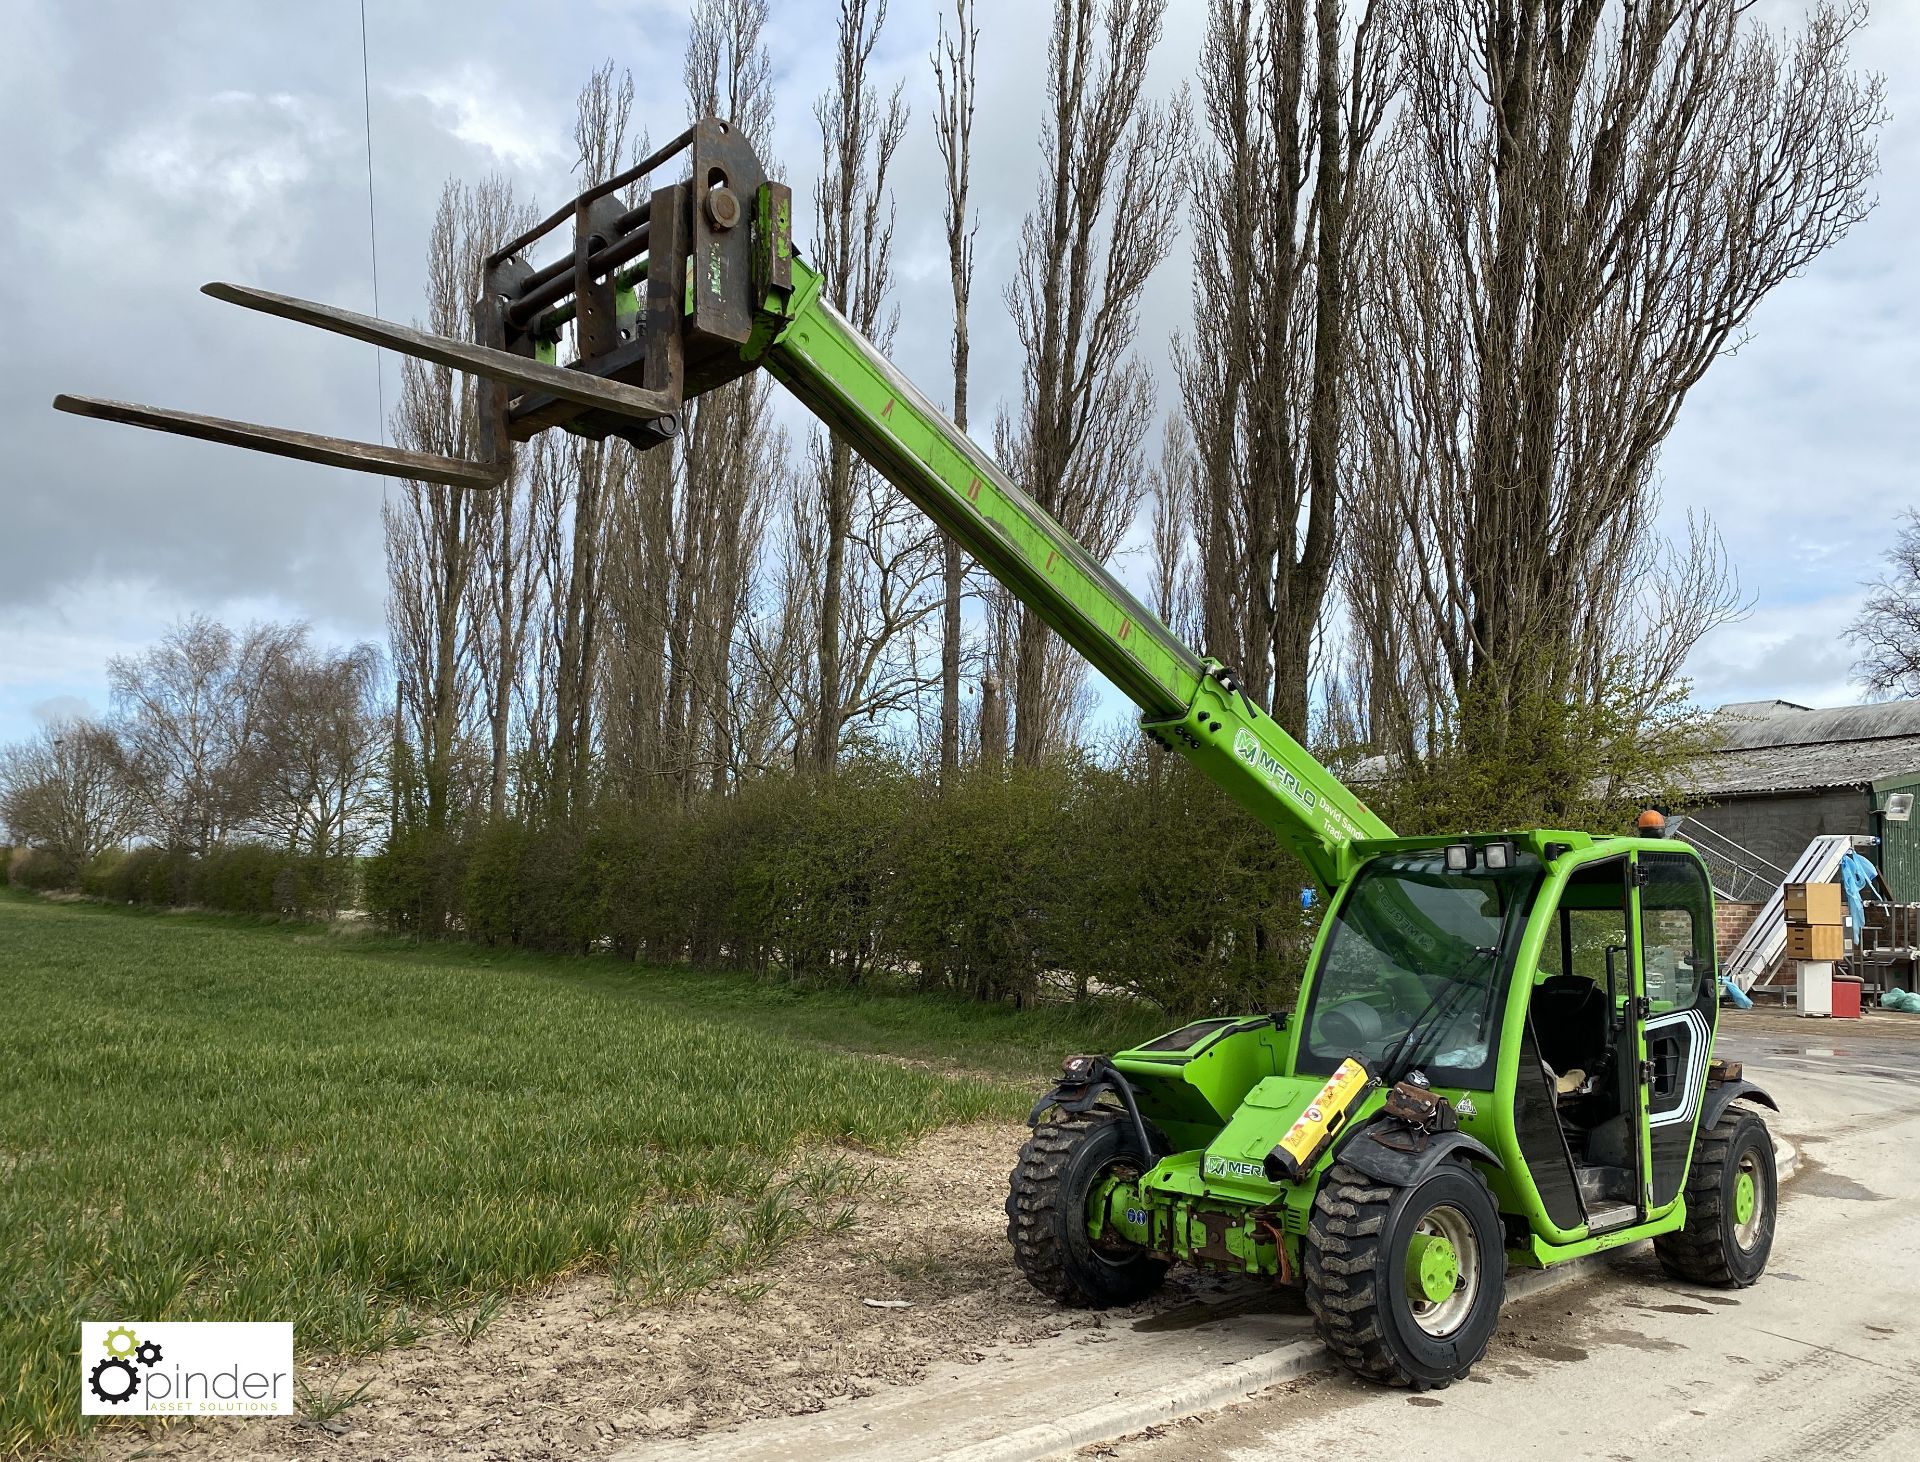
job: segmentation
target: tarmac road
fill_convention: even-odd
[[[1858,1022],[1813,1021],[1757,1011],[1725,1016],[1717,1048],[1781,1100],[1777,1128],[1799,1147],[1803,1165],[1784,1194],[1769,1272],[1750,1290],[1723,1292],[1669,1282],[1646,1250],[1619,1257],[1597,1275],[1508,1307],[1488,1357],[1465,1382],[1420,1397],[1376,1388],[1324,1371],[1284,1384],[1231,1409],[1081,1452],[1139,1462],[1203,1458],[1241,1462],[1284,1457],[1568,1459],[1736,1458],[1748,1462],[1920,1458],[1920,1016],[1877,1015]]]

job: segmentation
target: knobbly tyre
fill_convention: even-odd
[[[1243,693],[1231,669],[1183,644],[830,306],[824,280],[792,246],[792,199],[735,127],[708,117],[629,170],[603,181],[483,261],[467,339],[438,336],[321,304],[225,283],[206,286],[214,298],[376,344],[476,378],[477,462],[95,398],[57,396],[61,410],[459,490],[488,491],[507,478],[516,445],[553,428],[648,450],[673,440],[688,399],[764,367],[1140,707],[1143,734],[1197,764],[1305,863],[1330,898],[1294,1010],[1202,1021],[1110,1057],[1077,1057],[1038,1104],[1006,1198],[1013,1253],[1029,1280],[1062,1303],[1104,1305],[1143,1299],[1178,1261],[1302,1286],[1326,1345],[1359,1375],[1422,1389],[1465,1376],[1494,1332],[1508,1263],[1537,1268],[1650,1237],[1665,1270],[1694,1284],[1749,1285],[1765,1268],[1776,1214],[1773,1148],[1756,1106],[1773,1100],[1711,1057],[1717,1007],[1712,897],[1703,865],[1681,842],[1544,830],[1406,839],[1392,830]],[[570,224],[553,259],[537,267],[530,256]],[[685,177],[641,193],[685,158]]]

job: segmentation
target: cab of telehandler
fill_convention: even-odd
[[[1085,1057],[1035,1110],[1056,1115],[1038,1127],[1014,1174],[1008,1207],[1014,1249],[1033,1282],[1070,1303],[1137,1300],[1180,1261],[1304,1284],[1323,1339],[1356,1372],[1401,1385],[1440,1385],[1467,1373],[1494,1330],[1509,1262],[1535,1268],[1649,1238],[1668,1271],[1700,1283],[1749,1284],[1763,1270],[1772,1234],[1774,1159],[1764,1123],[1735,1099],[1773,1105],[1767,1095],[1710,1062],[1718,998],[1711,889],[1698,856],[1672,841],[1547,831],[1460,840],[1396,839],[1360,843],[1356,869],[1332,900],[1291,1013],[1200,1022],[1104,1061]]]

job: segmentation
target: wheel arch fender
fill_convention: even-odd
[[[1497,1170],[1505,1170],[1502,1160],[1479,1139],[1457,1130],[1431,1134],[1420,1151],[1408,1151],[1373,1140],[1371,1134],[1382,1127],[1378,1121],[1355,1130],[1335,1152],[1335,1158],[1380,1182],[1399,1187],[1411,1187],[1445,1161],[1458,1160],[1484,1163]]]
[[[1141,1152],[1156,1158],[1171,1149],[1163,1134],[1142,1115],[1129,1081],[1107,1058],[1075,1057],[1068,1062],[1061,1081],[1040,1096],[1028,1114],[1027,1127],[1037,1127],[1045,1113],[1053,1109],[1075,1116],[1103,1110],[1117,1110],[1128,1120]],[[1117,1099],[1120,1106],[1116,1109],[1101,1100],[1109,1095]]]
[[[1711,1131],[1735,1100],[1745,1100],[1778,1112],[1780,1108],[1777,1100],[1755,1083],[1740,1079],[1709,1084],[1702,1103],[1699,1132]]]

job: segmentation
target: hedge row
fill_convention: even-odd
[[[174,907],[189,906],[241,913],[295,917],[329,917],[353,902],[357,874],[352,861],[298,856],[265,846],[241,844],[202,856],[150,847],[104,853],[82,870],[77,888],[84,894],[114,902]],[[11,872],[14,884],[45,891],[73,887],[73,879],[52,856],[36,851],[21,859]]]
[[[853,984],[881,979],[1017,1002],[1045,992],[1129,991],[1177,1012],[1276,1005],[1291,997],[1310,933],[1299,902],[1303,873],[1260,827],[1180,763],[1141,760],[1118,768],[1079,766],[971,774],[942,795],[899,767],[856,764],[829,781],[774,777],[690,807],[608,807],[579,823],[547,827],[507,821],[440,836],[403,831],[365,868],[364,905],[394,930],[554,951],[612,950],[631,958],[763,971],[776,968],[797,980]]]

